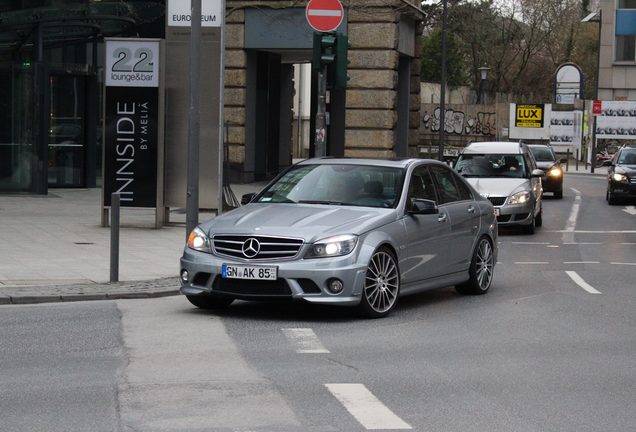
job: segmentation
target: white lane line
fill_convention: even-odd
[[[512,241],[511,244],[526,245],[549,245],[552,243],[546,242],[520,242]]]
[[[324,353],[330,353],[330,351],[325,348],[311,328],[283,328],[282,330],[284,334],[296,347],[296,353],[309,353],[313,354]]]
[[[567,233],[571,232],[579,234],[636,234],[636,230],[576,230],[572,231],[564,230],[556,230],[552,231],[546,231],[544,232],[563,233]]]
[[[549,264],[549,262],[514,262],[514,264],[521,265],[542,265]]]
[[[580,209],[581,199],[581,193],[577,190],[572,188],[576,195],[572,207],[569,218],[568,218],[563,236],[563,242],[574,242],[574,232],[576,228],[576,223],[578,215]]]
[[[563,262],[563,264],[598,264],[601,262],[595,261],[573,261],[569,262]]]
[[[625,242],[621,243],[621,245],[636,245],[636,243],[630,242]]]
[[[410,425],[402,420],[383,404],[362,384],[337,384],[325,384],[328,390],[332,393],[335,398],[339,400],[353,417],[368,430],[384,430],[413,429]]]
[[[604,243],[600,242],[570,242],[566,243],[562,243],[565,245],[601,245]]]
[[[576,272],[572,271],[566,271],[566,274],[578,285],[586,291],[591,294],[601,294],[601,292],[597,290],[590,285],[581,278]]]
[[[610,264],[615,265],[621,265],[636,266],[636,263],[630,263],[614,262],[610,262]]]

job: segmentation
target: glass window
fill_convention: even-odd
[[[438,190],[440,198],[440,204],[443,204],[461,200],[461,194],[455,182],[453,173],[448,169],[437,166],[431,167],[431,171],[438,187]]]
[[[621,151],[617,161],[618,164],[636,165],[636,149],[628,149]]]
[[[511,177],[524,178],[526,175],[526,163],[521,154],[464,154],[460,155],[455,166],[456,171],[463,177]]]
[[[616,46],[615,61],[636,61],[635,53],[636,55],[636,36],[630,35],[632,36],[616,36]]]
[[[414,170],[409,186],[409,198],[425,199],[437,202],[435,191],[432,179],[426,167],[419,167]]]
[[[636,0],[618,0],[618,4],[617,9],[636,9]]]
[[[550,148],[546,147],[530,147],[531,152],[537,162],[551,162],[556,160],[554,154]]]

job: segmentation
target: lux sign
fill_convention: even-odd
[[[518,127],[543,128],[543,104],[538,105],[516,105],[515,126]]]

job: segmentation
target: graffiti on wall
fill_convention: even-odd
[[[449,134],[466,135],[496,135],[496,112],[477,112],[473,118],[463,112],[450,109],[445,110],[445,132]],[[423,118],[423,122],[424,128],[437,133],[440,129],[440,109],[439,107],[434,110],[433,116],[425,111]]]

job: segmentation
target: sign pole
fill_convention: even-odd
[[[220,26],[219,30],[220,34],[219,49],[220,53],[219,72],[219,109],[218,140],[219,145],[218,152],[218,204],[217,215],[222,215],[224,199],[224,189],[226,185],[224,183],[224,148],[225,144],[224,123],[224,81],[225,59],[225,24],[226,0],[221,0]]]
[[[325,65],[319,73],[318,84],[318,103],[316,115],[315,136],[315,157],[323,157],[327,155],[326,118],[326,104],[327,68]]]
[[[198,224],[199,198],[199,150],[200,128],[200,98],[199,94],[200,62],[199,50],[201,29],[201,0],[192,0],[191,5],[191,25],[189,73],[190,83],[190,94],[188,140],[187,163],[187,184],[186,207],[186,243],[188,237],[191,232]]]

